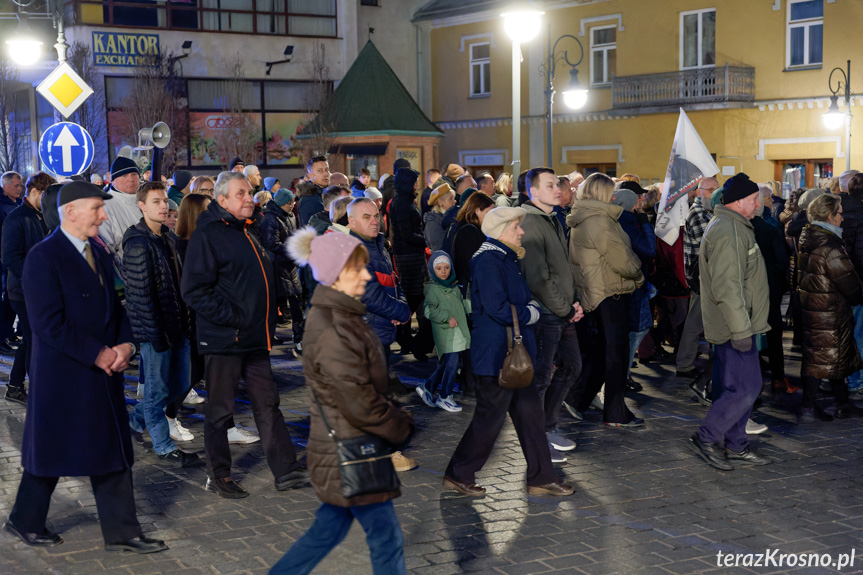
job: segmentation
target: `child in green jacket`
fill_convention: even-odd
[[[428,263],[431,281],[424,284],[425,314],[432,324],[433,335],[439,358],[438,367],[427,381],[415,389],[425,404],[431,407],[438,407],[451,412],[457,412],[463,409],[453,399],[452,394],[459,363],[460,352],[470,348],[470,333],[468,327],[465,307],[466,303],[456,282],[451,258],[445,251],[435,251]],[[440,389],[436,400],[433,394]]]

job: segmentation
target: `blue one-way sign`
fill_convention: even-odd
[[[60,122],[49,127],[42,135],[39,145],[39,155],[48,170],[60,177],[68,177],[82,173],[91,165],[94,155],[94,144],[92,138],[84,128],[74,123],[68,122]]]

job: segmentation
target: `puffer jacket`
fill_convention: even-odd
[[[803,335],[803,355],[802,374],[823,379],[843,379],[863,367],[854,338],[854,320],[851,306],[863,304],[863,293],[860,279],[855,270],[842,239],[832,232],[815,224],[806,225],[800,237],[799,248],[799,289],[802,313]]]
[[[42,214],[25,201],[22,205],[14,209],[5,219],[2,229],[2,240],[0,244],[2,248],[2,266],[7,272],[6,284],[7,292],[10,299],[23,302],[25,298],[22,286],[22,280],[25,258],[30,249],[45,238],[49,232]]]
[[[366,320],[378,336],[383,346],[387,347],[395,341],[396,333],[396,326],[391,323],[393,319],[403,323],[411,318],[411,312],[394,271],[389,253],[384,246],[384,237],[381,233],[375,238],[367,238],[352,231],[349,233],[361,240],[369,253],[370,258],[367,267],[371,277],[366,285],[362,301],[366,309]]]
[[[571,228],[570,239],[569,260],[573,268],[576,289],[580,295],[580,303],[586,313],[593,311],[606,297],[622,294],[629,294],[644,283],[644,276],[641,270],[641,262],[632,249],[630,240],[618,223],[618,219],[623,211],[622,207],[591,199],[584,199],[576,202],[566,224]]]
[[[464,300],[458,284],[453,281],[458,278],[451,275],[452,285],[445,285],[435,279],[434,261],[446,252],[438,251],[433,253],[428,263],[429,273],[432,280],[424,284],[424,306],[425,315],[431,323],[435,347],[439,358],[448,353],[454,353],[463,351],[470,348],[470,333],[467,319],[468,303]],[[449,322],[452,317],[457,321],[457,327],[450,327]],[[453,265],[450,259],[451,271]]]
[[[125,283],[126,306],[136,343],[150,343],[157,352],[167,351],[172,346],[190,337],[191,327],[188,309],[179,292],[180,281],[182,276],[182,264],[176,248],[176,236],[165,225],[161,226],[161,235],[157,236],[151,231],[142,218],[139,223],[131,227],[124,233],[122,246],[124,255],[123,263]]]
[[[198,346],[200,354],[238,354],[271,350],[277,311],[272,264],[257,236],[249,230],[252,220],[239,220],[213,201],[199,217],[187,250],[187,257],[182,279],[182,295],[187,304],[196,312]]]
[[[310,186],[306,187],[298,188],[298,193],[297,212],[300,225],[303,226],[307,225],[311,217],[315,214],[324,210],[322,195],[323,189],[317,186],[313,187]]]
[[[443,213],[432,210],[427,212],[423,216],[423,234],[427,245],[431,252],[440,251],[442,248],[445,237],[445,230],[442,225],[444,217]]]
[[[727,207],[718,205],[714,211],[714,216],[704,234],[699,252],[699,270],[701,305],[705,335],[708,342],[719,345],[732,340],[744,339],[768,332],[769,288],[765,261],[756,242],[753,227],[749,220]]]
[[[280,299],[301,293],[296,263],[288,256],[285,248],[287,240],[291,235],[293,223],[292,216],[284,211],[275,201],[269,201],[263,211],[263,219],[260,226],[261,241],[273,264],[277,296]]]
[[[306,383],[314,394],[310,399],[310,429],[307,454],[311,482],[319,499],[325,503],[341,507],[366,505],[388,501],[401,495],[400,490],[359,496],[347,499],[342,496],[339,463],[335,441],[330,437],[314,398],[318,401],[338,439],[349,439],[368,434],[379,436],[397,448],[408,440],[414,429],[411,415],[386,398],[388,371],[384,350],[375,334],[363,319],[365,309],[362,303],[328,286],[320,285],[315,291],[305,327],[302,362]]]
[[[522,238],[522,246],[525,250],[525,257],[518,262],[532,294],[539,303],[542,312],[552,314],[568,321],[576,314],[573,305],[576,300],[576,292],[573,268],[569,264],[568,250],[563,230],[554,212],[546,213],[538,208],[530,201],[520,206],[527,212],[521,224],[525,232]]]

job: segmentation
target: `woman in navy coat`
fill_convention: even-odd
[[[509,412],[527,463],[527,492],[534,495],[570,495],[573,487],[558,482],[552,465],[543,422],[543,407],[534,383],[520,389],[506,389],[499,386],[498,377],[508,350],[507,327],[513,328],[512,307],[514,305],[523,341],[531,357],[535,358],[536,347],[532,325],[538,321],[540,312],[519,269],[518,259],[525,256],[520,240],[525,231],[519,225],[526,213],[522,208],[499,207],[493,209],[485,216],[481,228],[488,238],[471,259],[471,296],[473,325],[470,350],[473,372],[478,377],[477,404],[472,421],[455,451],[445,473],[444,487],[466,495],[480,497],[487,491],[477,484],[475,476],[488,459]]]

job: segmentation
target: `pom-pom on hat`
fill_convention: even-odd
[[[517,207],[495,207],[486,214],[481,227],[484,234],[490,238],[494,239],[498,239],[503,232],[508,223],[514,220],[522,221],[527,212],[523,208]]]
[[[309,265],[312,269],[314,279],[323,285],[330,286],[337,280],[342,269],[357,246],[361,245],[361,241],[352,235],[341,233],[329,233],[319,236],[310,225],[294,233],[288,241],[288,253],[299,265]]]
[[[747,174],[741,172],[730,178],[723,184],[723,203],[727,205],[759,192],[758,185],[754,182],[752,182]]]

